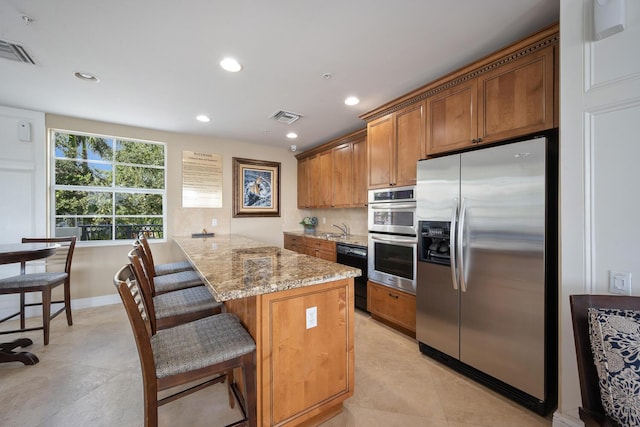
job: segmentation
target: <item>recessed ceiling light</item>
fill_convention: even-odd
[[[360,101],[357,97],[353,96],[349,96],[351,97],[346,98],[344,102],[345,104],[350,106],[357,105]]]
[[[299,136],[296,133],[292,132],[289,133],[285,136],[290,139],[295,139]]]
[[[236,60],[232,58],[225,58],[220,62],[220,66],[225,70],[231,72],[237,72],[241,70],[242,68],[241,64]]]
[[[77,78],[84,81],[92,82],[96,83],[100,81],[96,76],[90,73],[84,72],[75,72],[74,75]]]
[[[196,118],[198,121],[203,122],[205,123],[210,122],[211,119],[208,116],[204,115],[198,115]]]

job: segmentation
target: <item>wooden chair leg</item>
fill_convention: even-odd
[[[49,339],[50,320],[51,300],[51,288],[47,287],[42,290],[42,303],[43,321],[44,341],[44,345],[48,345]]]
[[[20,293],[20,327],[21,329],[25,329],[25,293]]]
[[[157,391],[147,390],[146,384],[144,385],[145,389],[144,400],[144,427],[158,427],[158,412]]]
[[[73,323],[72,318],[71,306],[70,291],[70,283],[69,279],[67,279],[64,284],[64,292],[65,310],[68,326],[72,326]]]
[[[235,398],[233,393],[233,389],[232,389],[234,381],[234,371],[235,370],[231,369],[227,371],[226,378],[228,394],[229,405],[232,410],[235,406]]]

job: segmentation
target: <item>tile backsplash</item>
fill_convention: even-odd
[[[300,220],[306,216],[314,216],[318,218],[318,223],[317,230],[324,232],[340,232],[337,228],[332,226],[332,224],[342,225],[343,222],[348,225],[351,234],[360,235],[367,235],[367,208],[346,208],[344,209],[310,209],[300,210]],[[299,231],[297,230],[286,230],[289,231]],[[302,230],[301,224],[299,229]]]

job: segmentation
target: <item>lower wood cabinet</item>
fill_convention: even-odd
[[[416,326],[416,299],[415,295],[379,284],[368,280],[367,285],[368,290],[367,301],[367,308],[373,318],[380,320],[415,338]]]
[[[285,233],[284,236],[284,248],[290,250],[334,262],[337,260],[336,246],[335,242],[327,240],[319,239],[312,237],[294,235]]]
[[[255,340],[257,356],[256,367],[258,426],[294,427],[302,425],[315,426],[340,412],[344,401],[354,394],[354,294],[353,279],[349,278],[316,285],[259,295],[225,302],[227,311],[236,315]],[[316,308],[317,326],[306,328],[306,310],[311,307]]]

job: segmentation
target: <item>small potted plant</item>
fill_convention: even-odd
[[[314,234],[315,232],[315,228],[318,223],[317,217],[306,217],[299,223],[303,225],[305,234]]]

